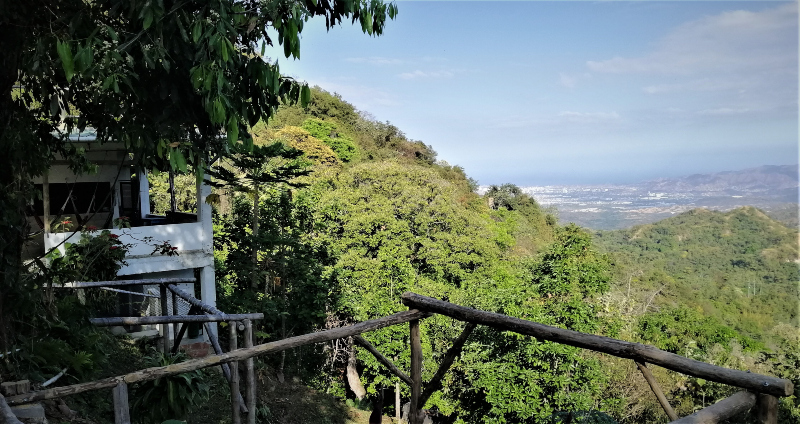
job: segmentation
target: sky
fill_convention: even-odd
[[[335,93],[379,121],[389,121],[411,138],[433,146],[439,159],[461,167],[481,184],[513,183],[520,185],[631,183],[644,180],[798,162],[798,2],[761,1],[583,2],[547,2],[399,1],[397,18],[387,23],[383,36],[369,37],[356,25],[347,24],[326,31],[324,21],[310,20],[301,35],[301,60],[291,60],[272,49],[266,54],[278,59],[282,73]]]

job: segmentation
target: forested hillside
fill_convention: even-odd
[[[408,138],[394,125],[375,121],[335,95],[315,88],[308,108],[284,106],[269,123],[252,128],[257,144],[283,143],[302,150],[312,173],[260,192],[260,232],[253,236],[253,198],[222,190],[215,237],[221,303],[228,311],[263,311],[268,317],[259,334],[266,341],[382,316],[404,310],[398,296],[408,290],[458,303],[571,329],[649,343],[699,360],[798,379],[792,364],[798,362],[796,325],[797,235],[752,208],[721,215],[700,210],[664,222],[631,230],[592,235],[576,226],[557,226],[557,220],[513,184],[491,187],[483,197],[474,193],[476,186],[459,167],[438,161],[433,147]],[[633,365],[565,346],[500,333],[478,327],[439,393],[433,394],[426,407],[440,412],[443,422],[560,422],[566,411],[581,412],[589,421],[658,422],[666,419]],[[397,380],[365,351],[334,343],[321,350],[297,352],[270,360],[270,366],[282,373],[298,374],[310,385],[342,397],[371,397],[381,388],[393,389]],[[732,388],[660,370],[659,378],[681,414],[687,414],[731,393]],[[431,377],[451,340],[461,332],[461,325],[437,316],[423,322],[424,380]],[[402,369],[409,367],[408,334],[400,327],[367,334],[367,338]],[[782,416],[798,418],[794,397],[785,402]],[[597,240],[608,255],[598,253]]]
[[[630,282],[636,293],[653,294],[652,308],[657,309],[663,306],[684,306],[696,309],[757,340],[767,341],[772,328],[783,323],[798,327],[798,280],[798,232],[773,220],[756,208],[746,207],[725,213],[698,209],[650,225],[636,226],[631,229],[597,233],[595,241],[615,258],[617,279]]]

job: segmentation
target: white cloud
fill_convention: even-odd
[[[661,39],[654,51],[644,56],[631,58],[619,57],[598,61],[588,61],[587,65],[593,72],[618,73],[647,73],[688,75],[712,71],[731,73],[756,70],[776,72],[796,76],[797,62],[797,2],[789,2],[772,9],[756,12],[738,10],[707,17],[681,25]]]
[[[338,79],[334,81],[328,80],[320,80],[308,81],[309,85],[322,87],[326,91],[338,93],[345,99],[361,110],[368,110],[373,107],[379,106],[386,107],[392,107],[401,105],[397,98],[392,94],[376,88],[360,84],[354,84]]]
[[[708,109],[698,112],[699,114],[704,115],[724,116],[729,115],[738,115],[746,113],[751,112],[751,109],[747,108],[718,108],[714,109]]]
[[[408,80],[417,79],[446,78],[450,78],[454,76],[454,72],[449,71],[445,70],[435,71],[428,71],[414,70],[416,71],[402,73],[397,75],[402,79]]]
[[[345,61],[353,63],[364,63],[372,65],[380,66],[391,65],[397,65],[405,63],[400,59],[394,58],[380,57],[374,56],[372,57],[356,57],[346,58]]]
[[[589,123],[596,123],[614,121],[620,120],[620,115],[616,112],[585,112],[563,111],[558,114],[558,116],[565,120],[570,122]]]
[[[577,84],[577,78],[560,72],[559,77],[559,81],[562,86],[569,88],[574,88]]]

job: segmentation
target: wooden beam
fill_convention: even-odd
[[[226,314],[225,316],[217,315],[173,315],[140,317],[125,317],[93,318],[89,319],[90,323],[97,326],[139,325],[182,323],[198,322],[202,323],[211,322],[216,322],[239,321],[245,319],[258,320],[263,318],[263,313],[253,313],[249,314]]]
[[[227,314],[221,311],[215,307],[206,303],[201,300],[196,298],[190,294],[179,288],[171,283],[166,286],[172,293],[182,298],[192,305],[200,308],[200,309],[208,314],[214,315],[227,316]]]
[[[672,422],[672,424],[709,424],[721,422],[730,418],[741,416],[754,406],[756,402],[756,395],[750,392],[744,391],[740,391],[731,396],[692,414]]]
[[[767,394],[759,394],[757,398],[757,420],[758,424],[777,424],[778,412],[778,399],[774,396]]]
[[[241,396],[239,386],[238,361],[234,361],[229,364],[230,368],[231,377],[229,381],[230,385],[232,404],[232,424],[241,424],[240,406],[241,402]],[[235,322],[232,322],[228,324],[229,330],[229,340],[230,338],[229,350],[232,352],[238,350],[237,341],[238,337],[237,330],[237,326]]]
[[[223,354],[219,341],[216,335],[212,332],[208,323],[204,323],[204,328],[214,351],[218,355]],[[226,380],[230,383],[233,377],[229,364],[223,363],[220,367]],[[242,413],[249,413],[244,399],[240,393],[238,393],[238,403]]]
[[[105,388],[111,388],[123,381],[129,384],[143,381],[147,381],[231,362],[238,361],[265,354],[274,353],[304,345],[329,341],[348,337],[363,333],[428,317],[431,314],[415,310],[410,310],[388,316],[351,325],[289,338],[227,353],[203,358],[190,360],[166,366],[148,368],[131,373],[75,385],[59,387],[15,396],[7,398],[8,403],[12,405],[28,403],[46,399],[50,399]]]
[[[419,404],[424,405],[433,393],[442,388],[442,379],[450,368],[460,353],[466,341],[477,325],[473,323],[467,323],[464,329],[451,347],[446,353],[439,368],[430,381],[425,384],[425,388],[420,397]]]
[[[401,380],[410,386],[413,384],[411,378],[400,370],[396,365],[383,355],[370,343],[360,335],[354,336],[354,341],[368,351],[382,364]]]
[[[162,316],[169,316],[169,298],[166,286],[162,285],[160,287],[160,298],[159,302]],[[163,341],[163,349],[164,355],[168,355],[170,351],[171,344],[169,335],[170,331],[169,323],[162,323],[161,326]]]
[[[11,410],[4,396],[0,393],[0,424],[24,424],[19,421],[15,415]]]
[[[546,340],[592,350],[623,358],[631,359],[653,364],[679,372],[712,381],[748,389],[760,393],[766,393],[781,397],[793,395],[794,387],[790,380],[725,368],[690,359],[643,344],[623,341],[612,338],[563,329],[496,313],[483,311],[457,305],[448,302],[409,292],[402,294],[403,303],[412,308],[441,314],[460,320],[489,326],[504,331],[510,331]]]
[[[72,282],[61,285],[54,285],[53,288],[90,288],[105,287],[126,286],[149,285],[158,285],[184,283],[196,283],[196,279],[192,278],[159,278],[155,279],[122,280],[86,282]]]
[[[178,351],[183,338],[187,330],[188,325],[184,322],[175,338],[172,349],[172,355],[176,354]],[[188,312],[188,315],[192,316],[196,316],[200,312],[199,308],[192,306]]]
[[[677,420],[679,418],[667,400],[650,369],[643,363],[635,360],[635,363],[641,372],[654,393],[665,412],[671,421]]]
[[[254,366],[254,360],[252,356],[245,360],[246,380],[246,397],[248,413],[248,424],[256,424],[256,384]],[[244,331],[244,343],[245,349],[253,347],[253,335],[252,322],[246,318],[243,322],[245,328]]]
[[[421,392],[422,351],[420,333],[419,320],[414,320],[409,322],[410,330],[411,358],[411,377],[412,381],[411,390],[411,396],[408,420],[410,424],[422,424],[420,411],[423,406],[419,403]]]
[[[115,424],[131,424],[129,407],[128,402],[128,390],[126,382],[120,382],[113,388],[113,396]]]

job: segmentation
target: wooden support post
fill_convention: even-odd
[[[43,229],[46,238],[49,232],[50,234],[50,226],[51,222],[50,211],[50,204],[49,181],[49,172],[45,171],[42,177],[43,184],[42,185],[43,214]]]
[[[183,336],[184,336],[188,326],[188,323],[184,322],[181,325],[180,330],[177,335],[174,342],[172,349],[172,354],[176,354],[180,346]],[[199,313],[200,309],[194,306],[192,306],[187,314],[191,315],[195,315]]]
[[[160,307],[162,316],[170,316],[169,311],[168,304],[169,302],[168,293],[166,288],[163,284],[160,288]],[[171,346],[169,335],[170,325],[165,323],[161,325],[163,341],[163,351],[165,355],[169,354]]]
[[[119,383],[114,387],[113,392],[114,413],[115,419],[115,424],[131,424],[128,400],[128,390],[127,385],[124,381]]]
[[[178,316],[179,315],[178,310],[178,300],[176,295],[170,293],[172,310],[172,315]],[[175,339],[177,339],[177,335],[179,328],[180,323],[175,322],[177,323],[173,323],[172,328],[172,333],[170,334],[173,334]]]
[[[634,361],[652,390],[667,415],[671,421],[676,421],[678,417],[666,398],[652,373],[646,365],[646,364],[638,361]]]
[[[756,395],[750,392],[744,391],[740,391],[729,397],[719,401],[714,404],[681,419],[672,422],[672,424],[708,424],[721,422],[734,417],[740,417],[756,404]]]
[[[758,424],[777,424],[778,410],[778,400],[775,396],[767,394],[759,394],[757,397],[757,420]]]
[[[400,422],[401,416],[401,402],[400,387],[399,382],[395,382],[395,418],[397,422]]]
[[[229,364],[230,368],[231,377],[229,381],[230,385],[232,404],[232,424],[241,424],[240,407],[240,402],[241,398],[239,384],[238,361],[234,361]],[[237,337],[238,339],[236,322],[229,322],[230,337],[230,343],[229,348],[231,352],[237,350]]]
[[[442,388],[442,380],[446,373],[452,365],[456,358],[460,353],[467,339],[476,327],[475,323],[467,323],[464,329],[451,347],[446,353],[439,368],[430,381],[425,384],[425,388],[420,397],[419,404],[424,405],[433,393]]]
[[[422,353],[420,333],[419,320],[414,320],[409,322],[410,330],[411,356],[411,377],[412,381],[411,390],[411,396],[408,420],[410,424],[422,424],[421,415],[421,409],[424,405],[419,404],[422,380],[421,374],[422,368]]]
[[[210,327],[208,323],[205,323],[204,326],[206,333],[208,336],[214,350],[217,355],[222,355],[222,350],[217,337],[214,333],[210,331]],[[220,365],[224,376],[230,384],[232,378],[232,374],[228,364],[225,363]],[[247,413],[248,411],[243,398],[240,393],[238,394],[239,400],[239,405],[241,413]]]
[[[404,373],[387,358],[383,355],[370,343],[360,335],[353,336],[355,342],[363,347],[367,350],[383,365],[404,382],[410,386],[413,384],[411,378]]]
[[[246,391],[248,415],[248,424],[256,424],[256,386],[254,366],[254,359],[251,357],[245,360],[246,374]],[[253,337],[252,322],[247,319],[242,321],[245,327],[244,334],[244,340],[245,348],[249,348],[253,347]]]

